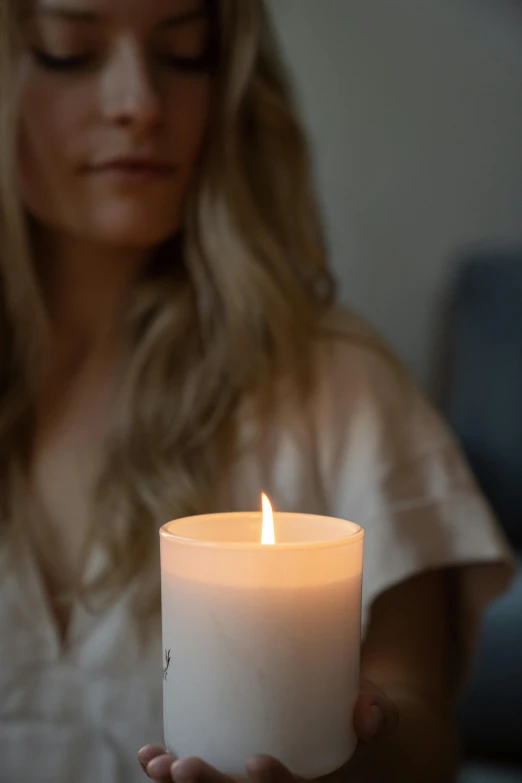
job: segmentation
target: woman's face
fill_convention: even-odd
[[[99,242],[131,247],[150,247],[165,240],[180,227],[186,195],[206,131],[210,99],[211,32],[206,0],[36,0],[26,25],[27,49],[23,60],[19,151],[22,197],[29,212],[40,222],[62,233]]]

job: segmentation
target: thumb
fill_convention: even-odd
[[[397,730],[399,716],[397,708],[393,701],[377,686],[372,683],[364,683],[354,711],[354,728],[359,739],[363,742],[369,742],[379,737],[392,734]]]

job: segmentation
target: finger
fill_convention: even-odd
[[[357,736],[362,742],[368,742],[376,738],[394,733],[398,724],[398,711],[395,705],[386,695],[383,691],[376,686],[370,686],[364,685],[354,710],[354,725]]]
[[[232,779],[209,765],[201,759],[196,757],[187,757],[174,761],[170,767],[170,779],[176,783],[232,783]]]
[[[163,783],[171,780],[170,771],[172,765],[176,758],[170,754],[168,754],[163,750],[162,754],[158,755],[150,760],[145,766],[144,769],[146,773],[150,778],[158,783]]]
[[[288,769],[280,762],[272,757],[265,755],[254,755],[247,763],[247,771],[252,783],[296,783],[296,779]]]
[[[141,748],[138,753],[138,760],[142,767],[145,769],[148,763],[158,756],[166,754],[165,748],[161,747],[163,746],[149,744]]]

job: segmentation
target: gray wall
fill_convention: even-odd
[[[522,3],[518,0],[271,0],[277,25],[294,76],[302,107],[313,141],[318,177],[334,265],[343,299],[363,313],[381,330],[423,384],[429,387],[433,366],[433,355],[447,288],[462,247],[484,241],[508,243],[522,238]]]

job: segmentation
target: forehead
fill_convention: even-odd
[[[33,11],[42,16],[89,22],[106,22],[126,24],[146,24],[156,21],[180,18],[205,10],[208,0],[34,0]]]

